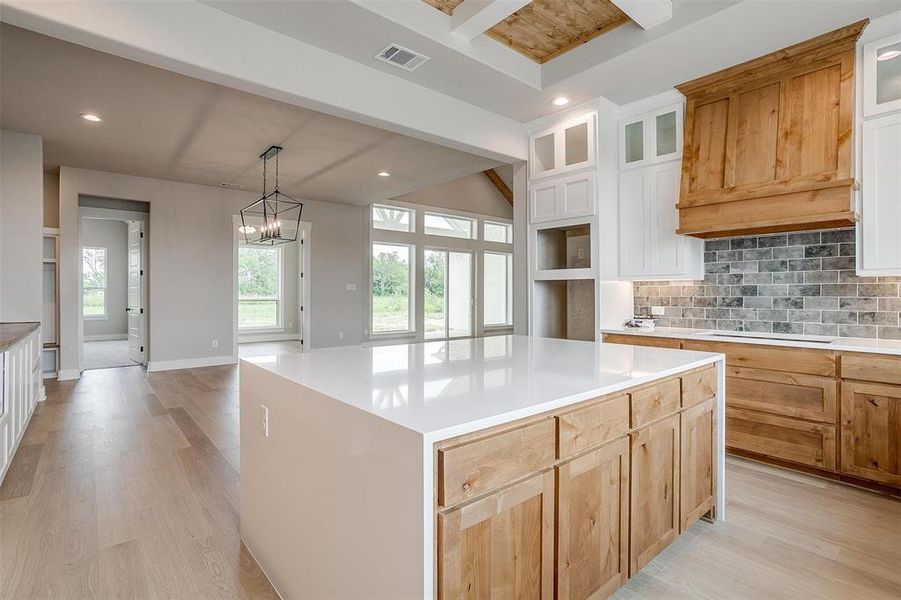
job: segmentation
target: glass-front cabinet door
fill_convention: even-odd
[[[625,119],[620,123],[620,167],[625,168],[641,166],[679,158],[682,152],[683,126],[682,104],[678,104]]]
[[[639,120],[626,123],[623,127],[623,158],[625,165],[634,165],[642,163],[645,157],[644,144],[644,119]]]
[[[539,132],[531,136],[531,179],[560,174],[594,165],[594,127],[595,115],[592,113],[567,120],[551,128]]]
[[[864,64],[864,113],[865,117],[901,110],[901,32],[864,44],[863,56]]]

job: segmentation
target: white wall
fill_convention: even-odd
[[[415,204],[447,208],[484,215],[495,216],[509,219],[513,219],[513,208],[482,172],[399,196],[393,199],[398,201]]]
[[[107,247],[107,262],[106,319],[84,319],[83,329],[86,341],[98,336],[110,337],[119,335],[122,339],[127,339],[128,327],[125,309],[127,305],[127,269],[128,231],[126,222],[122,220],[82,218],[81,241],[83,247]]]
[[[36,136],[10,131],[0,131],[0,321],[40,321],[42,316],[42,234],[43,212],[43,172],[42,139]]]
[[[233,340],[233,215],[256,198],[255,193],[64,167],[60,171],[60,284],[61,294],[60,329],[62,377],[76,377],[79,366],[78,341],[80,324],[78,298],[79,263],[78,196],[84,195],[150,202],[149,278],[149,362],[189,361],[193,364],[230,363]],[[311,201],[305,203],[303,219],[312,223],[311,246],[312,264],[310,273],[312,322],[311,347],[359,343],[363,334],[359,292],[346,291],[346,283],[361,283],[362,217],[358,207]],[[218,340],[218,348],[212,348],[212,340]]]

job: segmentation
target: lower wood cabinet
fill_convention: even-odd
[[[679,502],[678,496],[680,483],[680,419],[678,414],[654,423],[631,434],[631,498],[630,507],[631,517],[630,540],[630,577],[642,568],[679,535],[680,525]]]
[[[693,523],[715,506],[715,476],[714,459],[716,450],[715,423],[715,400],[712,398],[682,412],[680,416],[680,531],[684,531]]]
[[[554,513],[555,479],[554,470],[550,470],[474,502],[438,515],[438,594],[440,599],[493,598],[553,598],[554,572]]]
[[[557,466],[557,599],[601,598],[609,596],[628,579],[630,463],[628,438],[622,438],[580,457]]]
[[[841,471],[846,474],[865,478],[889,485],[901,486],[901,386],[897,385],[842,381],[842,396]]]
[[[727,406],[759,411],[767,413],[830,423],[837,423],[837,392],[838,384],[834,378],[794,373],[737,367],[726,367]]]
[[[832,471],[836,471],[836,427],[792,418],[769,415],[759,412],[736,409],[726,407],[726,449],[736,449],[754,453],[769,457]]]

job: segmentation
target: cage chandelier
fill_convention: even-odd
[[[279,191],[279,154],[284,148],[274,145],[259,155],[263,162],[263,191],[260,199],[240,210],[242,224],[238,231],[244,235],[245,244],[272,246],[296,241],[299,234],[303,203]],[[274,159],[274,189],[268,193],[267,169],[270,161]]]

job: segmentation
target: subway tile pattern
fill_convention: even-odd
[[[854,228],[711,240],[705,242],[705,279],[698,281],[639,281],[634,284],[635,314],[650,314],[652,306],[663,306],[665,315],[657,320],[659,326],[758,332],[894,339],[901,339],[901,276],[885,277],[858,277],[855,272],[855,237]]]

